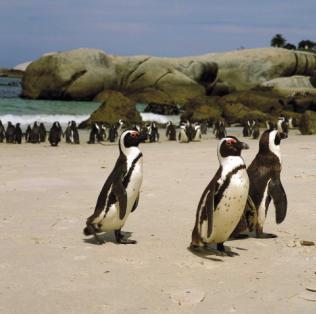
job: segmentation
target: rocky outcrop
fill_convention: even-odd
[[[99,93],[104,90],[111,89],[116,83],[115,67],[109,56],[106,55],[103,51],[94,49],[78,49],[72,51],[57,53],[51,55],[47,55],[42,57],[36,61],[31,63],[27,68],[22,81],[22,97],[37,99],[62,99],[85,100],[91,100]]]
[[[4,77],[17,78],[22,78],[24,73],[23,71],[15,69],[10,69],[0,68],[0,77]]]
[[[91,126],[92,123],[97,122],[103,122],[110,125],[116,123],[121,119],[130,125],[137,124],[141,123],[141,119],[140,114],[136,111],[135,107],[135,103],[121,93],[116,91],[106,91],[98,95],[97,99],[102,102],[101,106],[95,111],[91,115],[89,119],[83,122],[80,126],[82,128]]]

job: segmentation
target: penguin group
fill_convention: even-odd
[[[280,147],[281,141],[287,137],[285,133],[272,129],[268,129],[260,136],[258,153],[248,168],[241,155],[243,150],[249,149],[248,144],[240,141],[237,137],[226,135],[217,141],[217,154],[220,165],[214,176],[203,192],[197,207],[190,247],[191,251],[202,250],[215,250],[219,255],[226,256],[238,255],[225,247],[224,243],[231,237],[245,237],[245,232],[248,232],[247,236],[252,236],[260,238],[267,238],[275,236],[268,233],[264,233],[263,229],[269,205],[272,199],[276,212],[276,223],[279,224],[285,220],[287,209],[287,197],[280,178],[281,168],[281,154]],[[118,142],[119,156],[113,169],[106,180],[97,199],[93,214],[87,218],[83,232],[86,236],[93,235],[98,243],[103,244],[104,240],[100,237],[100,233],[107,232],[114,232],[116,242],[123,244],[136,244],[135,240],[125,239],[121,231],[128,217],[138,206],[143,175],[142,170],[142,163],[143,155],[139,148],[139,144],[148,140],[148,135],[137,128],[125,130],[120,136]],[[168,123],[166,133],[170,140],[175,140],[175,129],[172,123]],[[185,128],[189,125],[182,123],[180,127],[180,134],[188,137]],[[201,129],[192,127],[195,131]]]
[[[93,144],[108,141],[112,143],[116,142],[118,138],[124,130],[125,129],[125,125],[123,121],[119,120],[118,122],[111,125],[106,125],[105,123],[101,122],[96,122],[92,123],[90,130],[88,144]]]

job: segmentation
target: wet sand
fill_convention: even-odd
[[[282,144],[283,169],[281,178],[288,197],[288,214],[281,226],[274,223],[274,206],[270,205],[265,231],[277,234],[276,239],[254,239],[228,241],[224,244],[240,255],[235,257],[222,257],[214,255],[197,256],[188,250],[197,204],[204,189],[217,170],[216,141],[211,133],[199,143],[180,144],[175,142],[167,142],[163,135],[161,143],[140,145],[144,155],[144,179],[138,208],[128,219],[124,229],[125,235],[139,242],[135,245],[117,245],[111,233],[104,237],[108,242],[101,246],[82,234],[85,220],[93,211],[98,194],[118,155],[117,144],[73,145],[63,143],[57,148],[50,147],[48,143],[38,145],[28,144],[16,145],[0,144],[0,246],[0,313],[234,313],[316,313],[316,291],[316,246],[301,246],[300,240],[316,241],[316,136],[301,136],[294,130]],[[248,165],[258,151],[258,140],[244,139],[251,147],[242,154]],[[234,133],[240,136],[241,128]]]

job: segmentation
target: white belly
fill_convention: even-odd
[[[268,187],[271,180],[271,178],[267,183],[267,185],[265,189],[263,197],[258,209],[258,221],[257,221],[259,225],[263,228],[264,223],[266,218],[266,201],[268,194]]]
[[[179,142],[188,142],[188,138],[185,131],[182,129],[180,131]]]
[[[106,216],[101,219],[97,222],[100,230],[104,232],[112,231],[121,229],[125,223],[132,209],[139,194],[140,189],[142,182],[143,175],[142,174],[142,158],[136,164],[127,187],[126,189],[127,195],[127,205],[125,217],[121,220],[119,216],[119,203],[117,202],[111,206]]]
[[[209,243],[222,243],[226,241],[229,237],[237,225],[241,217],[245,207],[248,195],[249,187],[249,179],[246,170],[242,169],[232,176],[230,183],[228,187],[225,191],[221,200],[216,209],[213,213],[213,223],[212,232],[209,238],[206,237],[206,233],[207,227],[205,222],[202,226],[202,233],[203,241]]]

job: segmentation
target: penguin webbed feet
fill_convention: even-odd
[[[266,233],[262,232],[263,233],[257,233],[255,234],[255,238],[262,239],[266,239],[277,238],[278,236],[274,234],[270,233]]]
[[[114,232],[117,243],[122,244],[136,244],[137,242],[136,240],[124,239],[124,235],[122,234],[121,230],[115,230]]]
[[[239,254],[230,250],[226,250],[224,244],[222,243],[217,243],[217,249],[218,255],[223,256],[228,256],[230,257],[239,256]]]

